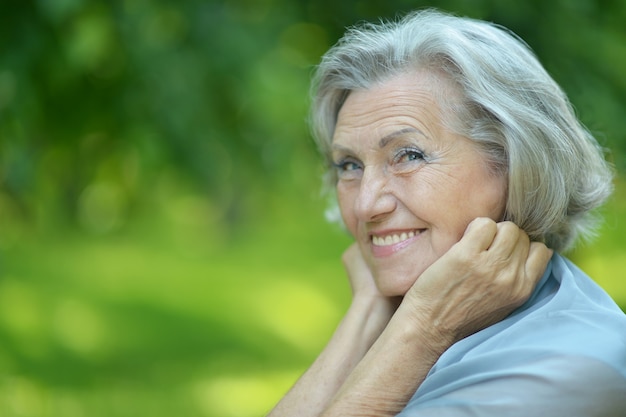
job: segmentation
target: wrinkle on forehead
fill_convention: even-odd
[[[445,75],[423,69],[399,74],[375,84],[371,88],[353,90],[346,99],[338,114],[332,142],[346,133],[342,131],[347,127],[361,127],[370,133],[388,117],[397,117],[401,123],[403,116],[411,120],[417,107],[426,118],[437,121],[437,128],[446,128],[449,124],[445,119],[449,119],[451,107],[447,103],[455,97],[459,97],[458,89]],[[365,103],[373,95],[378,97],[376,101],[363,106],[356,105],[346,106],[347,102]],[[429,132],[425,129],[419,129],[425,137],[432,138],[434,132]],[[362,133],[353,131],[349,134],[359,137]],[[346,113],[346,107],[350,108],[350,113]],[[381,131],[381,136],[387,134]]]

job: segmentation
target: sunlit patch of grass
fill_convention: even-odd
[[[74,298],[63,298],[58,301],[53,314],[52,321],[54,333],[60,344],[75,354],[88,358],[101,356],[110,348],[111,344],[109,340],[114,337],[114,333],[109,327],[103,314],[99,311],[90,303]]]
[[[48,396],[46,389],[36,382],[27,378],[21,377],[11,377],[5,379],[0,386],[2,390],[0,394],[0,409],[2,415],[13,416],[39,416],[48,414],[45,409]]]
[[[308,354],[313,354],[320,348],[320,344],[327,340],[332,329],[329,324],[338,322],[340,318],[340,313],[338,308],[329,297],[313,286],[304,282],[275,279],[252,293],[244,294],[249,309],[251,322],[256,323],[274,334],[294,347]]]
[[[239,417],[250,417],[264,415],[274,406],[275,400],[284,394],[299,376],[299,371],[283,372],[268,371],[261,374],[226,375],[208,378],[194,381],[191,390],[195,401],[206,416]]]
[[[19,337],[29,339],[33,338],[36,339],[42,333],[45,328],[45,318],[46,313],[42,304],[42,300],[37,287],[19,280],[13,277],[5,276],[0,283],[0,319],[3,328]]]

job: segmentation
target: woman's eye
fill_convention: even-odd
[[[354,161],[350,160],[344,160],[334,163],[336,169],[340,172],[345,172],[354,171],[360,169],[360,164]]]
[[[396,160],[397,163],[402,163],[416,161],[421,161],[425,159],[424,153],[418,150],[412,149],[405,149],[400,152],[397,157]]]
[[[358,160],[348,159],[343,159],[339,161],[334,163],[338,179],[345,180],[349,180],[356,179],[360,178],[363,169],[362,165]]]

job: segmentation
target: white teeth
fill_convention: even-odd
[[[374,236],[372,237],[372,241],[374,245],[379,246],[387,246],[401,242],[411,238],[417,234],[414,230],[409,232],[402,232],[399,236],[398,234],[388,235],[384,237]]]

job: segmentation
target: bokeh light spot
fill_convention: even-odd
[[[193,396],[197,405],[206,416],[239,417],[248,417],[264,415],[274,406],[277,401],[289,388],[299,376],[299,372],[284,372],[282,373],[271,373],[258,375],[223,376],[196,382],[192,389]]]
[[[339,319],[340,314],[336,305],[325,295],[317,289],[303,282],[278,280],[269,284],[264,288],[254,293],[252,304],[254,311],[252,316],[260,321],[262,325],[297,348],[305,352],[316,352],[327,339]]]
[[[108,336],[107,335],[106,324],[101,314],[88,304],[82,301],[75,299],[65,299],[60,301],[54,314],[53,319],[54,321],[53,326],[56,334],[61,344],[75,353],[91,358],[98,357],[106,349]]]
[[[113,231],[123,224],[126,205],[125,196],[120,186],[112,182],[107,182],[103,181],[94,183],[89,186],[84,190],[79,199],[79,220],[81,225],[87,230],[96,233],[105,233]]]

